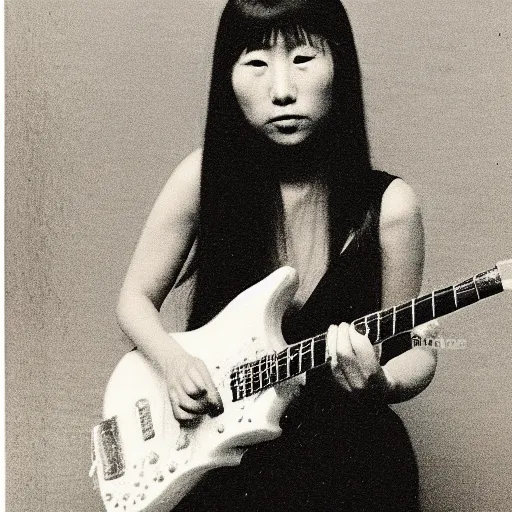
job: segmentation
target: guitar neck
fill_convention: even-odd
[[[498,268],[494,268],[478,274],[458,284],[441,289],[422,296],[403,304],[367,315],[354,321],[354,326],[357,332],[368,335],[372,344],[378,344],[398,334],[409,331],[417,326],[451,313],[503,291],[503,287]]]
[[[503,291],[502,269],[498,266],[474,276],[458,284],[435,291],[394,307],[375,312],[355,320],[353,324],[357,332],[368,336],[372,344],[378,344],[399,334],[410,331],[415,327],[458,310]],[[326,363],[330,358],[326,345],[327,333],[324,333],[292,345],[280,352],[271,354],[252,362],[235,367],[231,373],[231,388],[234,401],[248,397],[264,389]],[[512,260],[502,263],[507,272],[511,272]],[[507,274],[505,283],[510,286],[510,278]]]

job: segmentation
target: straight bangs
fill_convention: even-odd
[[[282,37],[286,48],[290,50],[299,46],[308,45],[318,47],[320,46],[318,38],[313,38],[307,30],[301,26],[289,24],[279,27],[270,29],[260,34],[254,34],[253,38],[249,40],[245,48],[246,52],[262,49],[266,50],[272,48],[276,44],[279,37]]]
[[[230,2],[224,12],[221,20],[219,33],[229,33],[229,48],[223,48],[230,56],[229,60],[231,67],[243,52],[261,49],[268,49],[275,45],[278,36],[282,36],[286,47],[291,49],[302,45],[319,46],[319,40],[310,36],[319,36],[321,40],[327,41],[331,46],[336,44],[336,30],[329,21],[333,19],[331,9],[326,8],[326,4],[315,0],[303,0],[275,2],[269,1],[251,2],[246,0]],[[230,29],[225,32],[221,29],[223,24]]]

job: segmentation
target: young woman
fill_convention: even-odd
[[[365,125],[358,63],[349,21],[339,0],[229,0],[221,18],[216,42],[204,146],[187,157],[172,174],[152,210],[133,257],[119,298],[118,315],[121,328],[166,376],[174,416],[181,422],[191,422],[202,414],[222,411],[222,403],[204,362],[187,354],[165,331],[159,319],[159,308],[177,279],[195,241],[198,247],[182,280],[196,274],[195,290],[189,313],[189,329],[201,327],[223,309],[235,296],[285,263],[298,269],[300,285],[282,324],[286,341],[292,343],[323,331],[330,324],[329,336],[338,350],[333,364],[308,374],[306,388],[282,419],[283,435],[275,442],[254,447],[244,457],[240,467],[215,470],[175,509],[196,511],[275,510],[312,511],[417,510],[417,468],[404,426],[386,404],[412,398],[430,383],[436,367],[434,352],[421,348],[406,350],[408,342],[393,341],[380,352],[345,323],[370,312],[409,300],[419,293],[423,261],[423,232],[418,202],[411,188],[402,180],[371,168]]]

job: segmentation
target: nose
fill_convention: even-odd
[[[279,106],[284,106],[296,102],[297,92],[296,85],[291,74],[289,69],[285,66],[276,66],[274,70],[273,69],[272,80],[270,90],[270,96],[273,104]]]

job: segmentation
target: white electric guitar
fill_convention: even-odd
[[[203,416],[194,427],[183,427],[174,419],[164,378],[140,351],[133,351],[124,356],[115,369],[108,384],[104,401],[104,420],[92,430],[92,476],[98,485],[106,510],[110,512],[168,512],[188,493],[207,471],[220,466],[238,465],[247,446],[276,438],[281,432],[279,421],[286,408],[305,381],[304,372],[329,362],[331,349],[327,346],[325,333],[292,345],[286,345],[281,333],[282,316],[295,293],[298,281],[295,270],[289,267],[282,267],[235,298],[217,317],[200,329],[172,335],[188,352],[204,361],[220,393],[225,411],[217,417]],[[380,343],[393,336],[512,287],[512,259],[458,284],[436,291],[395,307],[370,314],[353,322],[357,331],[368,336],[373,344]]]

